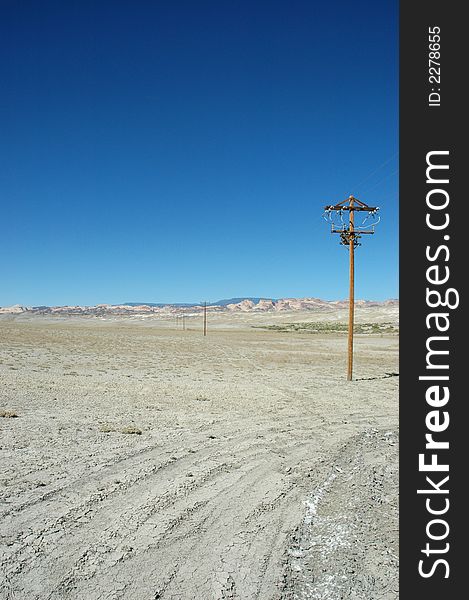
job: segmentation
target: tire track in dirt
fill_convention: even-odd
[[[354,436],[342,446],[331,461],[326,461],[316,477],[316,487],[306,503],[303,521],[296,529],[292,537],[285,562],[284,579],[281,596],[284,600],[335,600],[339,598],[374,598],[398,599],[398,500],[395,494],[398,485],[397,432],[373,429]]]
[[[188,519],[179,520],[176,528],[162,537],[161,546],[148,548],[142,557],[136,557],[132,560],[147,574],[145,582],[134,589],[125,589],[125,598],[150,598],[157,591],[160,598],[218,598],[224,597],[256,598],[269,563],[268,557],[274,545],[283,549],[283,543],[275,543],[280,530],[271,524],[278,523],[285,539],[292,529],[285,526],[285,513],[291,513],[292,506],[302,507],[297,498],[301,488],[295,479],[284,481],[281,475],[272,471],[271,460],[255,464],[253,460],[241,478],[222,485],[218,493],[200,510],[195,523]],[[262,510],[262,503],[275,487],[283,491],[273,496],[269,513]],[[176,572],[164,572],[164,565],[177,565]],[[133,565],[123,565],[125,571],[133,571]],[[304,447],[298,454],[298,458],[308,453]],[[261,507],[257,512],[252,507]],[[206,495],[206,490],[199,493]],[[179,557],[184,557],[182,564]]]
[[[333,523],[326,522],[319,531],[315,512],[309,522],[297,527],[302,518],[304,501],[315,481],[317,502],[342,505],[346,490],[338,481],[347,467],[352,487],[362,483],[363,471],[360,467],[363,457],[378,450],[377,433],[366,433],[353,438],[335,453],[333,460],[310,462],[313,447],[316,456],[325,454],[331,447],[320,435],[313,443],[293,442],[278,435],[279,448],[283,441],[288,447],[287,451],[275,452],[275,442],[249,437],[220,441],[217,448],[212,442],[196,453],[191,452],[155,467],[149,454],[147,469],[138,462],[143,453],[123,461],[125,468],[121,470],[118,463],[111,465],[112,475],[120,474],[126,484],[98,498],[90,496],[78,506],[73,505],[65,515],[61,536],[55,536],[58,521],[51,520],[37,535],[34,543],[30,537],[23,538],[23,585],[26,573],[49,571],[49,585],[41,584],[41,590],[22,588],[28,598],[53,600],[85,598],[89,599],[212,598],[250,599],[255,598],[309,598],[325,600],[336,598],[337,582],[322,580],[316,573],[318,557],[313,554],[307,557],[314,565],[302,568],[306,574],[304,582],[298,575],[298,560],[305,559],[303,540],[307,534],[305,526],[315,524],[315,534],[323,543],[335,538],[334,551],[342,546]],[[299,468],[287,478],[282,470],[284,454]],[[374,590],[375,580],[371,577],[357,582],[368,591]],[[9,574],[10,597],[14,599],[15,577],[20,572],[14,571]],[[316,595],[305,595],[305,581],[315,585]],[[354,514],[361,514],[349,501],[346,505]],[[196,476],[186,477],[187,469],[194,471]],[[285,549],[290,544],[290,556],[285,559]],[[284,580],[279,576],[283,566],[286,574]],[[49,512],[52,506],[46,504],[41,508]],[[237,460],[232,461],[235,447]]]
[[[55,574],[62,570],[61,581],[49,597],[61,597],[80,580],[94,577],[103,569],[109,569],[132,553],[128,538],[132,538],[135,547],[146,547],[142,540],[147,539],[147,546],[157,547],[155,540],[183,537],[192,533],[184,531],[183,523],[188,516],[192,518],[201,513],[210,500],[210,515],[217,504],[217,497],[239,487],[240,474],[250,482],[246,487],[260,485],[259,480],[266,467],[256,479],[249,474],[256,471],[259,464],[268,465],[269,470],[273,468],[272,455],[281,470],[282,456],[272,452],[265,440],[246,436],[240,439],[208,444],[198,452],[190,452],[156,465],[151,451],[142,467],[141,459],[144,452],[123,460],[121,470],[119,463],[112,464],[98,476],[93,475],[69,488],[67,496],[37,504],[35,514],[30,505],[18,513],[24,513],[24,527],[33,520],[47,524],[37,530],[26,529],[26,533],[18,538],[14,551],[3,563],[10,576],[22,574],[23,580],[28,571],[45,569],[53,558]],[[118,485],[106,486],[116,474],[124,481]],[[210,516],[204,513],[198,520],[199,530]],[[191,469],[197,475],[193,478],[184,476]],[[158,527],[150,519],[156,515],[158,519]],[[44,517],[44,513],[56,516],[52,520]],[[207,490],[213,484],[215,495]],[[237,494],[237,501],[242,501],[243,495]],[[74,544],[66,543],[71,536]],[[95,489],[99,481],[102,485],[100,489]],[[61,507],[63,513],[56,517]],[[166,484],[160,480],[166,478]]]

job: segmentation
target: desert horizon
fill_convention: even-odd
[[[114,304],[109,303],[87,304],[82,305],[76,304],[27,305],[21,304],[15,304],[8,306],[0,306],[0,314],[9,314],[29,312],[38,314],[54,312],[68,314],[72,312],[77,313],[91,314],[101,312],[129,314],[142,312],[158,314],[160,313],[202,311],[205,303],[183,303],[127,302]],[[296,311],[341,308],[348,307],[349,299],[327,300],[316,297],[308,297],[296,298],[292,296],[278,299],[262,297],[252,297],[247,296],[220,300],[213,302],[207,302],[207,309],[211,311],[241,311],[245,312],[256,311]],[[399,301],[396,297],[380,301],[365,299],[355,299],[355,305],[362,307],[385,306],[398,306]]]

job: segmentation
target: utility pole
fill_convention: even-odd
[[[354,211],[350,210],[349,216],[350,218],[348,238],[349,238],[349,312],[348,335],[348,355],[347,378],[350,382],[352,379],[353,363],[353,346],[354,312],[354,252],[355,248],[354,225]]]
[[[379,209],[378,207],[371,207],[362,202],[351,195],[345,200],[335,205],[329,205],[325,206],[325,219],[331,223],[331,232],[340,234],[341,244],[349,247],[349,305],[348,340],[347,380],[352,381],[353,365],[354,302],[354,279],[355,259],[354,252],[356,247],[360,245],[359,238],[364,234],[374,234],[374,226],[379,222],[379,218],[374,222],[367,224],[368,219],[376,216]],[[355,212],[364,212],[368,213],[358,228],[355,223]],[[349,217],[348,224],[343,221],[344,211],[348,211]],[[337,220],[339,217],[340,223]]]
[[[203,335],[206,336],[207,334],[207,303],[208,302],[204,301],[203,324]]]
[[[183,313],[182,318],[182,326],[184,327],[182,327],[185,332],[185,316]]]

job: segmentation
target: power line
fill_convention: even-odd
[[[367,181],[375,174],[381,169],[388,164],[393,160],[399,155],[399,152],[396,152],[395,154],[386,160],[376,168],[368,174],[365,178],[361,180],[359,184],[353,186],[353,189],[357,189]]]
[[[399,168],[398,168],[391,173],[386,175],[381,178],[374,184],[370,187],[366,188],[365,187],[366,193],[368,193],[373,190],[377,187],[385,180],[399,173]]]

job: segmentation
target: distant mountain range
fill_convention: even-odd
[[[168,306],[184,307],[197,306],[202,306],[204,302],[194,303],[158,303],[136,302],[127,302],[122,305],[126,306],[130,306],[134,307],[139,306],[161,307]],[[257,304],[261,300],[275,300],[271,298],[253,297],[239,297],[237,298],[224,299],[214,302],[207,302],[207,306],[226,306],[229,304],[235,304],[241,302],[245,300],[249,300]]]
[[[32,314],[55,315],[88,315],[92,316],[121,315],[150,315],[193,314],[200,313],[203,309],[202,304],[186,304],[136,303],[130,302],[119,305],[101,304],[93,306],[58,306],[50,307],[46,306],[26,307],[19,305],[8,307],[0,308],[0,314],[21,314],[25,313]],[[207,304],[207,308],[212,312],[228,313],[257,312],[304,311],[310,310],[319,311],[348,307],[348,300],[327,301],[317,298],[295,298],[273,299],[253,297],[220,300],[215,303]],[[379,306],[398,306],[400,302],[396,299],[390,299],[382,302],[365,300],[356,301],[356,306],[365,308]]]

